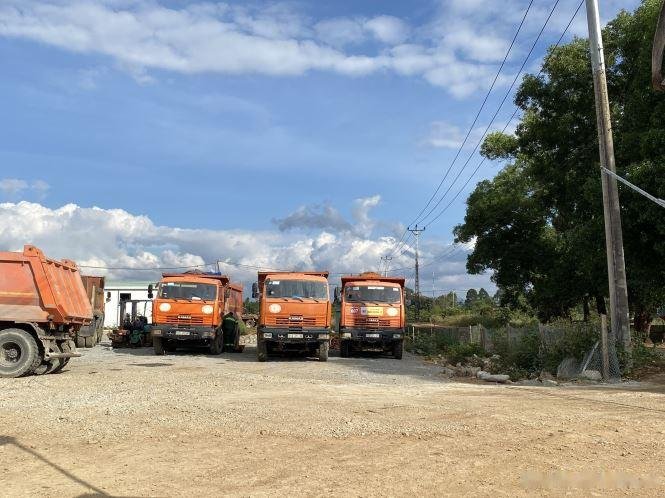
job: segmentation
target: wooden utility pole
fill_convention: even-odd
[[[610,302],[611,332],[611,341],[620,340],[626,350],[630,350],[631,343],[626,274],[624,257],[619,199],[616,179],[605,174],[601,171],[608,273]],[[606,76],[606,71],[598,4],[598,0],[586,0],[588,27],[595,96],[601,167],[616,173],[610,110]]]

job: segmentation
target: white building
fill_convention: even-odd
[[[127,303],[127,309],[120,311],[120,301],[131,300],[148,300],[148,285],[152,284],[156,291],[156,284],[153,282],[107,282],[105,284],[105,314],[104,327],[116,328],[121,321],[120,313],[131,313],[131,304]],[[138,313],[147,317],[149,323],[151,322],[152,312],[151,302],[142,303],[136,303]]]

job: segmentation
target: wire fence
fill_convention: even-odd
[[[569,325],[542,325],[521,328],[509,326],[495,329],[485,327],[481,325],[458,327],[427,325],[409,325],[407,333],[412,349],[424,354],[444,353],[460,346],[473,346],[469,350],[476,350],[489,356],[499,355],[505,358],[505,364],[514,363],[522,369],[535,371],[541,369],[572,378],[587,375],[591,378],[603,374],[601,335],[599,324],[585,323],[574,323]],[[615,379],[621,376],[619,357],[615,344],[611,341],[608,345],[608,361],[609,371],[604,373],[606,378]]]

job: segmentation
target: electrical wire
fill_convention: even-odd
[[[395,247],[388,256],[393,256],[400,250],[399,245],[402,241],[408,232],[408,227],[418,222],[422,215],[436,197],[464,148],[492,92],[509,57],[531,9],[535,0],[531,0],[526,9],[513,38],[496,74],[468,130],[453,160],[448,167],[442,179],[426,204],[411,223],[405,229]]]
[[[460,170],[448,189],[434,207],[427,215],[428,218],[440,203],[441,203],[470,161],[487,134],[515,85],[528,61],[553,14],[560,0],[556,1],[547,19],[520,69],[517,74],[505,96],[482,137],[470,155],[462,169]],[[441,217],[464,190],[487,159],[483,158],[464,183],[458,190],[455,195],[442,210],[440,210],[436,216],[428,221],[428,225],[431,225]],[[582,0],[579,4],[575,12],[569,21],[564,31],[555,45],[554,49],[558,48],[584,3],[584,0]],[[517,107],[503,129],[502,134],[506,131],[519,111]],[[536,76],[540,76],[543,71],[542,67]]]

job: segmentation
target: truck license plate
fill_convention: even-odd
[[[293,339],[301,339],[303,338],[303,334],[299,333],[289,333],[287,336],[288,338]]]
[[[190,335],[190,332],[188,331],[184,331],[178,330],[174,333],[178,336],[185,336]]]
[[[380,334],[376,333],[369,333],[365,335],[367,336],[365,337],[370,338],[379,338],[380,336]]]

